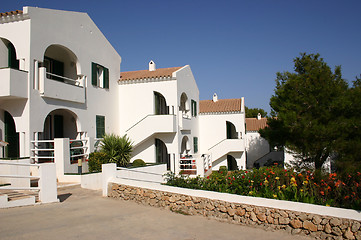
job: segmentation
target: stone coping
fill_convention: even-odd
[[[308,213],[327,216],[333,217],[344,218],[348,219],[353,220],[361,221],[361,212],[356,210],[350,209],[346,209],[303,203],[289,201],[269,199],[264,198],[244,196],[232,194],[215,192],[211,191],[199,190],[176,187],[164,185],[157,183],[136,181],[116,178],[114,178],[109,182],[125,185],[149,189],[192,196],[206,198],[214,200],[219,200],[233,203],[242,204],[246,204],[256,206],[280,209],[285,210]]]

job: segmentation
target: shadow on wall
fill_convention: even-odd
[[[247,161],[246,165],[247,169],[253,168],[256,161],[270,152],[270,147],[267,141],[259,136],[254,136],[256,137],[252,137],[249,141],[247,153]]]

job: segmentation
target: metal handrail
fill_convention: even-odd
[[[80,84],[80,81],[78,80],[69,78],[55,74],[47,72],[45,73],[51,76],[57,77],[62,79],[74,82]],[[83,86],[75,85],[73,86],[77,86],[81,87]],[[51,80],[53,80],[52,78]]]

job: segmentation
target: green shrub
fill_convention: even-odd
[[[227,175],[228,171],[228,168],[225,166],[220,166],[219,169],[219,173],[226,175]]]
[[[106,154],[102,152],[92,152],[94,153],[90,153],[88,163],[89,168],[89,172],[101,172],[102,170],[102,164],[104,164],[108,163]]]
[[[146,166],[146,163],[141,159],[137,159],[133,161],[132,166],[135,167],[141,167]]]
[[[100,151],[101,152],[105,153],[108,160],[108,162],[115,163],[116,163],[118,167],[125,167],[129,164],[131,156],[131,153],[133,148],[131,140],[125,135],[121,137],[117,135],[113,134],[105,134],[101,142]]]

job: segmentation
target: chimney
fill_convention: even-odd
[[[217,102],[218,101],[218,97],[216,93],[214,93],[213,96],[213,102]]]
[[[258,113],[257,118],[259,121],[261,119],[261,115],[262,114]]]
[[[156,69],[156,65],[152,59],[149,63],[149,71],[155,71]]]

